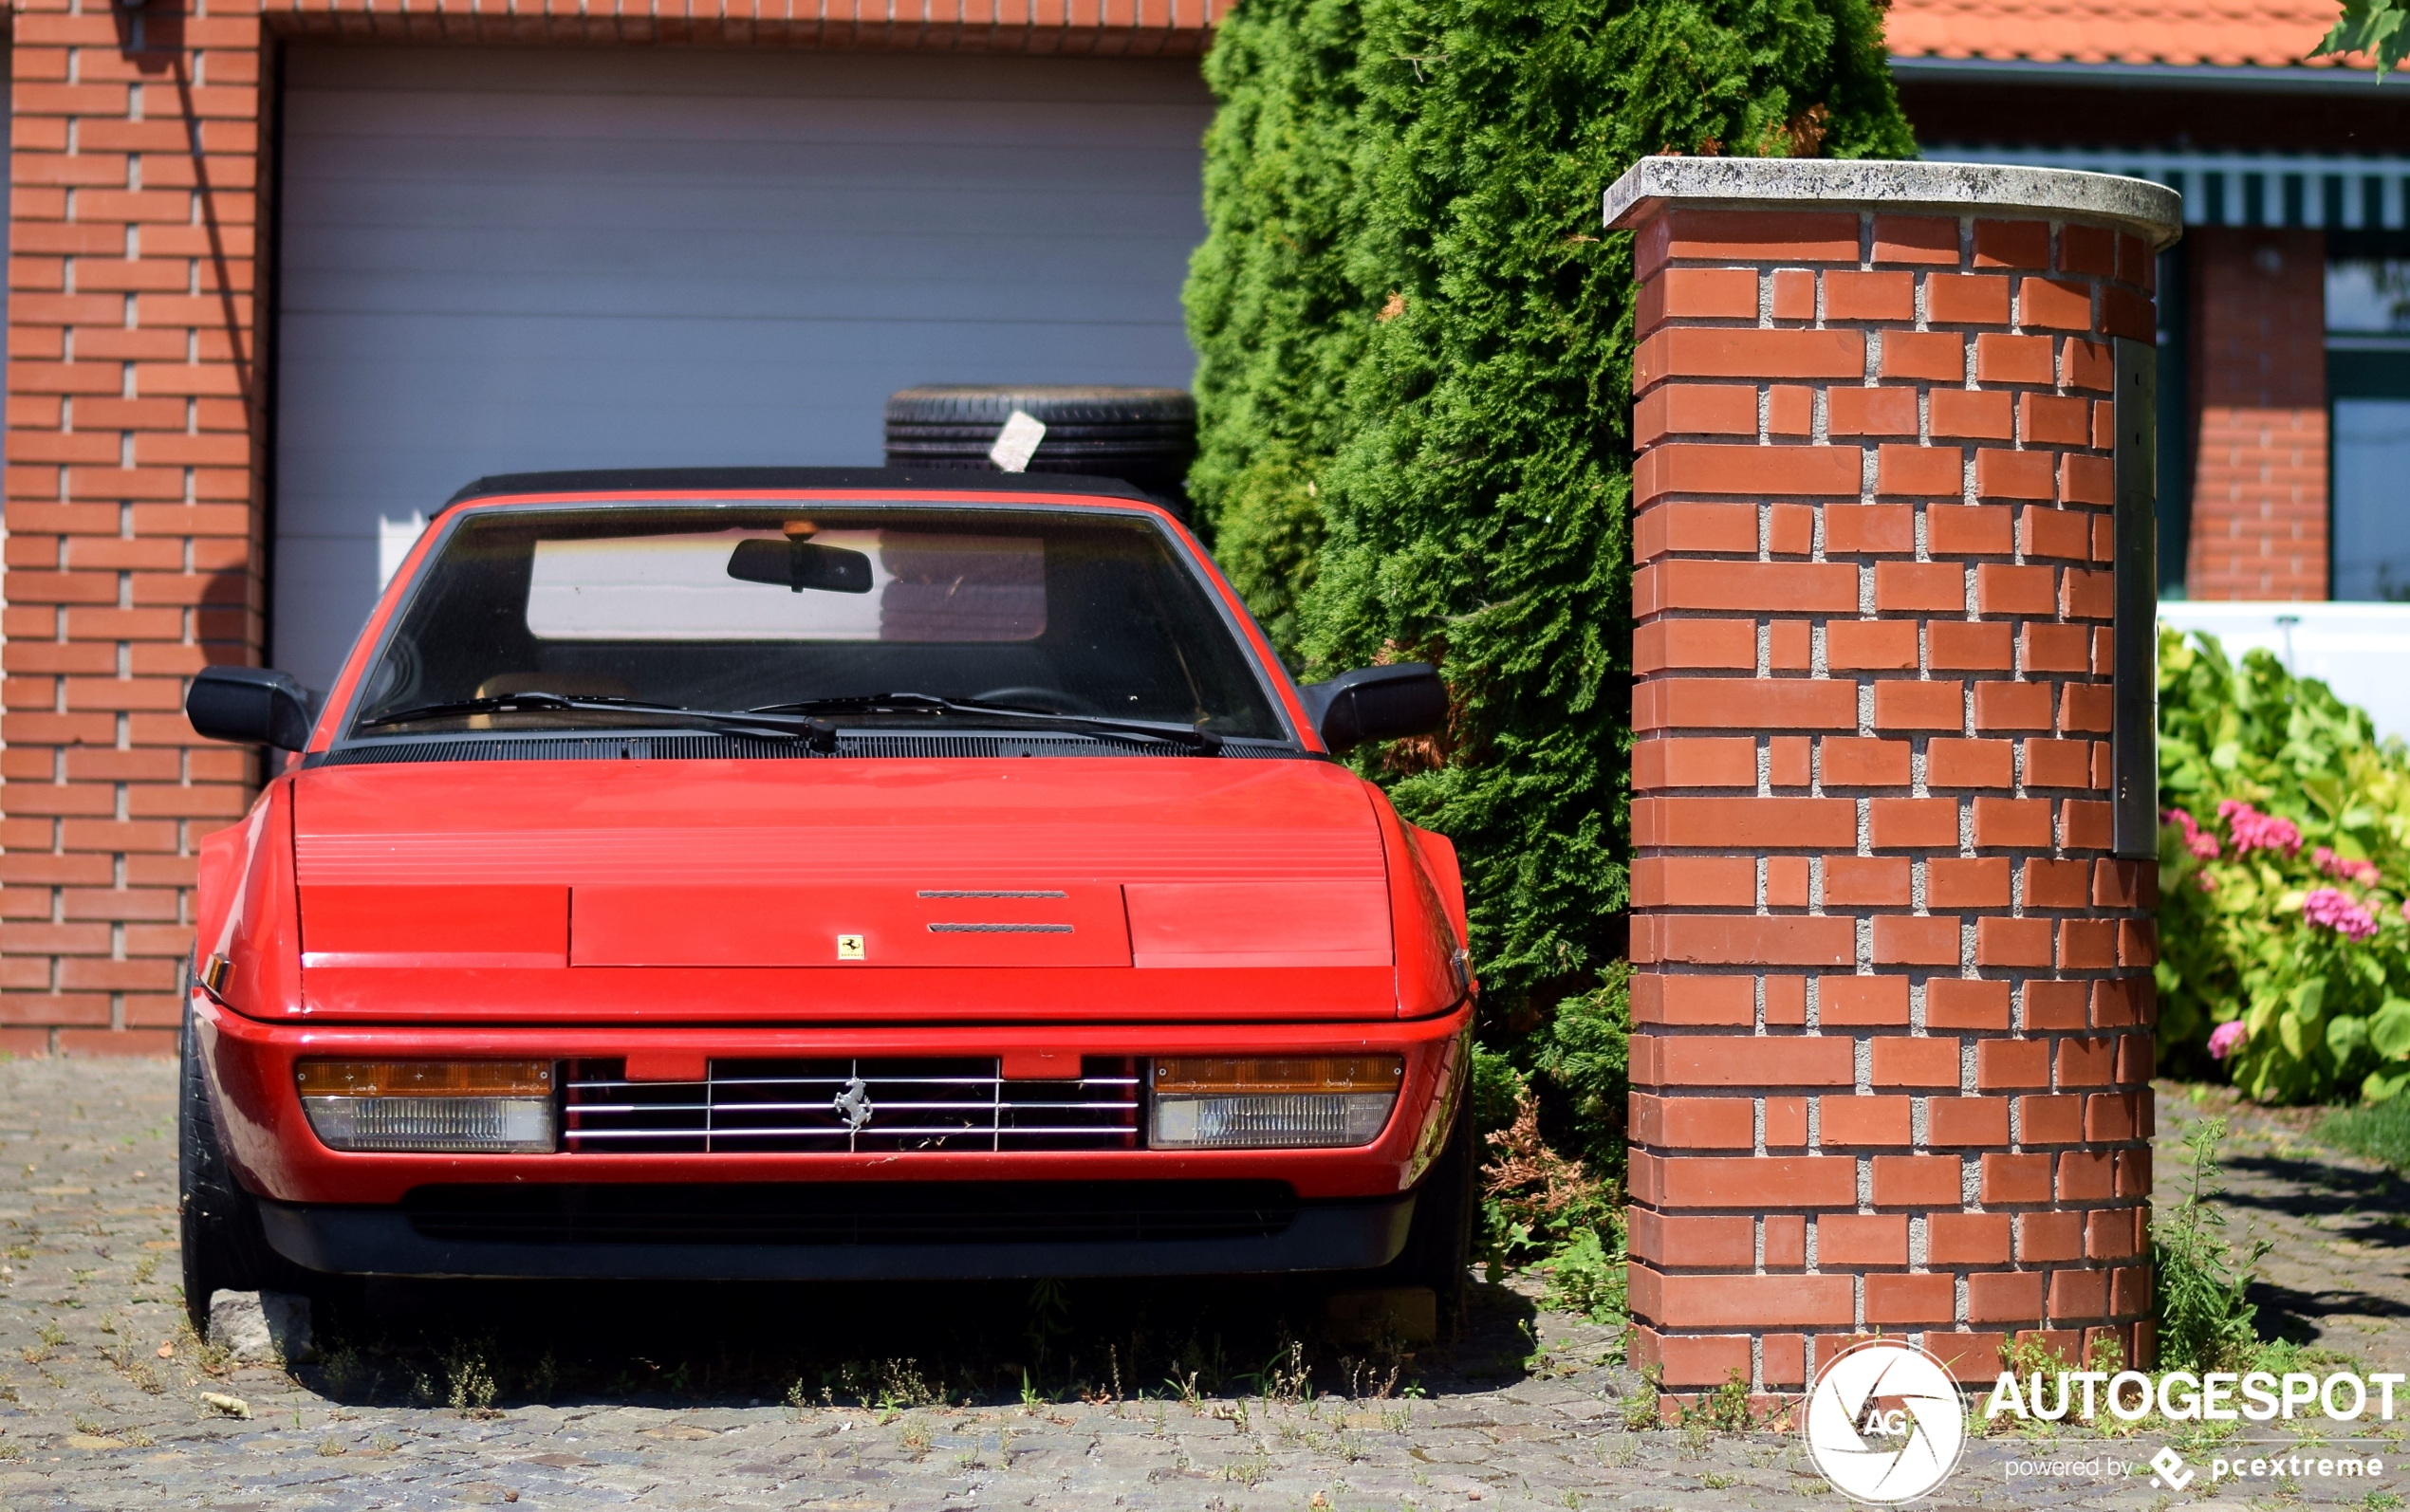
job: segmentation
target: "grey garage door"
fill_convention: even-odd
[[[461,484],[488,472],[560,467],[877,463],[884,396],[924,382],[1187,383],[1192,367],[1177,300],[1188,253],[1200,238],[1200,140],[1211,108],[1194,60],[1102,60],[889,54],[295,47],[287,58],[281,241],[273,659],[310,686],[326,686],[391,564],[425,516]]]

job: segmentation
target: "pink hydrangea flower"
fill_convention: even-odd
[[[2308,893],[2304,901],[2304,914],[2312,924],[2330,929],[2354,940],[2363,939],[2374,933],[2377,928],[2375,919],[2367,911],[2346,894],[2333,888],[2319,888]]]
[[[2318,846],[2313,853],[2314,862],[2325,874],[2365,886],[2375,886],[2379,879],[2379,871],[2373,862],[2343,857],[2327,846]]]
[[[2302,843],[2301,831],[2290,821],[2277,817],[2261,814],[2247,802],[2227,799],[2218,805],[2219,819],[2226,821],[2238,856],[2256,850],[2280,851],[2288,857],[2297,855]]]
[[[2235,1021],[2217,1025],[2213,1031],[2208,1042],[2209,1052],[2214,1060],[2222,1060],[2238,1049],[2248,1038],[2247,1028],[2241,1021]]]
[[[2177,823],[2181,829],[2187,849],[2196,857],[2202,859],[2216,859],[2220,853],[2220,842],[2215,834],[2201,830],[2189,812],[2179,809],[2163,810],[2162,821]]]

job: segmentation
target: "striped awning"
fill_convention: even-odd
[[[2410,230],[2410,157],[2179,153],[2099,149],[1968,147],[1936,145],[1923,152],[1928,160],[1978,162],[2085,170],[2145,178],[2174,188],[2182,197],[2182,215],[2186,224],[2378,230]]]

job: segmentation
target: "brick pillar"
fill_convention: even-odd
[[[264,393],[252,301],[260,162],[260,32],[256,0],[159,0],[133,11],[99,0],[21,0],[14,16],[11,246],[6,451],[5,702],[0,733],[0,1048],[12,1052],[172,1052],[190,931],[189,898],[199,838],[242,813],[257,763],[248,752],[197,740],[179,713],[184,680],[205,663],[256,661],[261,642]]]
[[[1647,159],[1608,193],[1611,224],[1637,229],[1639,347],[1634,368],[1635,635],[1631,1286],[1640,1356],[1677,1392],[1741,1377],[1761,1392],[1798,1389],[1839,1346],[1876,1330],[1921,1341],[1970,1379],[1992,1377],[2004,1338],[2036,1332],[2072,1355],[2102,1337],[2146,1359],[2154,869],[2110,855],[2114,337],[2152,340],[2151,244],[2176,234],[2172,194],[2090,176],[1956,165]]]
[[[2328,414],[2327,405],[2324,300],[2324,233],[2319,230],[2204,227],[2193,232],[2194,322],[2198,420],[2186,591],[2195,599],[2321,600],[2329,596]]]

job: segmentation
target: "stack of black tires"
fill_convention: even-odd
[[[1185,511],[1184,477],[1196,452],[1196,408],[1190,394],[1178,389],[1091,386],[919,386],[896,393],[886,403],[885,461],[893,468],[954,468],[997,470],[989,453],[1015,410],[1043,423],[1047,431],[1023,471],[1119,478]]]

